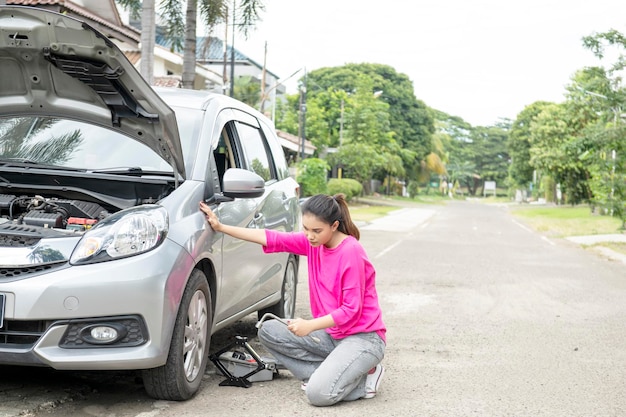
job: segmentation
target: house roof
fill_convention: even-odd
[[[79,16],[84,17],[103,26],[113,30],[131,39],[136,42],[140,42],[140,32],[132,27],[124,25],[113,0],[79,0],[75,1],[69,0],[6,0],[6,5],[13,5],[37,7],[48,8],[59,12],[65,9]]]
[[[277,130],[276,132],[282,147],[283,147],[295,152],[301,152],[301,139],[299,137],[284,131]],[[305,140],[304,153],[307,155],[313,155],[316,148],[309,140]]]
[[[224,61],[224,41],[215,37],[197,37],[196,60],[203,62],[212,63]],[[231,46],[231,45],[226,44],[227,59],[231,60],[231,52],[234,48],[235,54],[235,61],[246,61],[260,69],[263,70],[263,65],[258,63]],[[280,77],[266,68],[266,72],[278,80]]]

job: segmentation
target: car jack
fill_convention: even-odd
[[[271,363],[261,358],[248,342],[246,337],[240,336],[235,336],[235,341],[222,349],[209,356],[209,358],[226,378],[218,385],[223,386],[231,386],[247,388],[251,387],[252,383],[249,378],[262,371],[267,371],[270,377],[262,380],[266,380],[271,379],[273,373],[277,373],[275,363]],[[242,352],[234,350],[230,356],[224,355],[235,347],[240,347],[247,352],[249,356]],[[226,360],[232,365],[230,370],[221,362]],[[234,367],[235,373],[243,373],[245,374],[238,376],[234,375],[231,371]],[[244,373],[248,369],[255,367],[250,372]]]

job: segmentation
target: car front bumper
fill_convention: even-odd
[[[184,288],[194,263],[189,253],[167,238],[158,248],[143,254],[118,260],[89,265],[60,267],[49,272],[10,282],[0,281],[0,293],[5,295],[4,325],[0,330],[0,364],[36,365],[68,370],[143,369],[164,365],[167,358],[174,323]],[[108,345],[86,343],[81,337],[81,329],[96,323],[131,323],[128,327],[134,332],[129,339]]]

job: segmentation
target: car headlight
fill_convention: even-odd
[[[132,256],[152,250],[162,243],[168,231],[168,215],[165,208],[155,205],[145,205],[118,212],[96,224],[92,229],[85,233],[74,250],[70,258],[70,264],[86,264],[107,261]]]

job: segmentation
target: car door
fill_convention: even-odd
[[[278,182],[271,154],[256,118],[239,111],[233,111],[237,118],[228,122],[222,130],[220,140],[214,154],[218,172],[234,167],[251,170],[259,175],[266,181],[266,191],[262,197],[251,199],[237,199],[231,202],[223,203],[216,208],[221,223],[250,228],[284,228],[284,222],[287,216],[286,210],[277,204],[281,199],[281,193],[273,189],[272,185]],[[222,246],[223,261],[222,266],[220,298],[222,302],[218,304],[216,314],[217,321],[230,317],[257,305],[280,291],[287,254],[265,254],[259,245],[224,235]],[[268,224],[267,219],[272,219],[272,223]],[[284,220],[276,222],[276,217]]]

